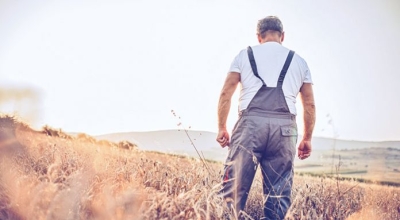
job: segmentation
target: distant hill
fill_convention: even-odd
[[[102,135],[95,137],[98,139],[103,139],[113,141],[119,141],[126,140],[137,144],[141,149],[146,150],[158,151],[168,153],[182,154],[195,157],[198,156],[196,152],[184,130],[161,130],[159,131],[115,133]],[[348,150],[358,150],[372,148],[387,148],[400,149],[400,141],[393,141],[373,142],[332,139],[328,138],[314,137],[312,141],[313,143],[313,152],[327,152],[335,149],[335,151]],[[222,149],[216,141],[215,141],[217,134],[213,132],[203,131],[189,130],[188,134],[199,151],[201,151],[207,159],[220,161],[224,161],[227,153],[227,149]]]
[[[400,149],[400,141],[386,141],[374,142],[364,141],[346,140],[334,139],[330,138],[314,137],[312,141],[313,144],[315,149],[322,150],[329,150],[333,149],[334,145],[336,150],[343,150],[347,149],[349,150],[354,149],[379,148],[395,148]]]
[[[192,157],[198,157],[194,147],[192,145],[190,139],[191,139],[199,152],[207,159],[219,161],[224,161],[227,154],[227,149],[222,149],[216,141],[215,141],[217,134],[212,132],[189,130],[187,135],[184,130],[163,130],[159,131],[139,132],[116,133],[97,136],[96,138],[108,140],[116,142],[126,140],[137,144],[140,149],[153,151],[157,151],[166,153],[186,155]]]

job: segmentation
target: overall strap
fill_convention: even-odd
[[[252,70],[255,76],[261,80],[264,87],[265,86],[266,86],[265,82],[264,81],[259,75],[257,69],[256,63],[254,57],[252,49],[250,46],[248,46],[247,51],[248,55]]]
[[[290,51],[285,62],[278,79],[277,87],[282,87],[283,82],[286,74],[291,62],[295,52],[291,50]]]

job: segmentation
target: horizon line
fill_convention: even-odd
[[[352,139],[338,138],[323,136],[313,136],[313,138],[321,138],[335,140],[347,141],[366,142],[375,142],[373,143],[380,142],[400,142],[400,138],[399,140],[364,140]],[[99,136],[115,134],[128,133],[146,133],[153,132],[172,131],[184,131],[185,129],[159,129],[155,130],[137,131],[128,131],[114,132],[96,135],[93,136]],[[186,129],[189,132],[189,131],[200,132],[206,132],[213,133],[217,134],[218,133],[214,131],[202,130],[198,130]],[[297,136],[301,137],[304,135],[300,134]],[[72,132],[70,133],[74,133],[76,132]]]

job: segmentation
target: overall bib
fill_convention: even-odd
[[[263,179],[264,211],[265,219],[283,219],[291,203],[291,191],[293,179],[293,163],[296,151],[295,147],[297,140],[297,127],[295,117],[290,112],[283,93],[282,86],[287,71],[293,58],[294,52],[290,51],[285,62],[278,79],[277,87],[268,87],[265,83],[263,79],[259,76],[251,47],[247,50],[252,69],[255,76],[261,80],[263,84],[254,97],[247,108],[239,113],[239,118],[233,130],[229,152],[225,165],[225,170],[223,180],[223,187],[222,191],[225,198],[232,198],[237,212],[244,209],[250,188],[254,178],[259,163]]]

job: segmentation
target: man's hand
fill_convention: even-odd
[[[230,139],[229,134],[226,129],[221,129],[223,130],[219,130],[219,132],[217,136],[217,141],[221,146],[223,148],[230,145],[229,144]]]
[[[311,154],[312,149],[311,140],[302,140],[299,145],[298,148],[298,155],[299,159],[303,160],[309,157]]]

